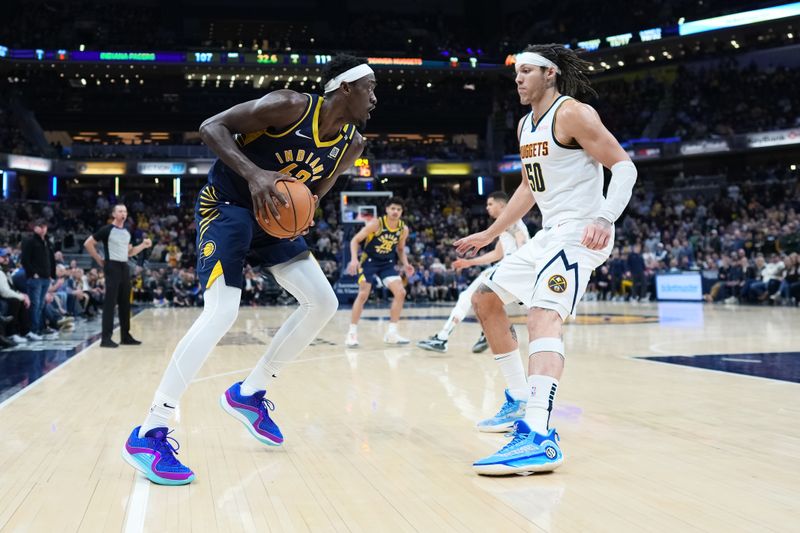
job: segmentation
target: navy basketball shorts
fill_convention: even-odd
[[[364,282],[374,284],[377,282],[378,286],[386,286],[390,283],[401,278],[397,270],[394,262],[388,261],[383,261],[367,258],[362,264],[359,272],[358,283]]]
[[[204,290],[209,288],[218,277],[224,274],[225,285],[238,288],[243,288],[243,272],[246,259],[255,264],[268,267],[287,262],[309,251],[307,245],[302,236],[293,240],[276,238],[265,233],[258,224],[251,209],[246,208],[224,199],[212,185],[206,185],[201,190],[195,206],[195,219],[197,230],[197,275]]]

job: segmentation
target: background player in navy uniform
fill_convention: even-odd
[[[365,59],[342,55],[332,59],[323,73],[325,97],[282,90],[272,92],[259,99],[239,104],[206,120],[200,127],[201,139],[218,154],[196,204],[198,276],[205,291],[204,310],[178,344],[160,384],[145,422],[131,432],[122,457],[156,484],[181,485],[193,481],[194,473],[175,458],[174,449],[167,439],[167,427],[180,398],[215,345],[232,326],[238,314],[246,255],[253,262],[268,268],[277,281],[297,299],[300,305],[275,335],[265,354],[245,381],[232,385],[219,399],[224,410],[242,422],[255,438],[266,445],[281,445],[283,435],[267,413],[275,407],[265,396],[267,386],[285,364],[305,349],[334,314],[339,304],[332,288],[301,237],[293,240],[279,239],[266,234],[254,219],[256,211],[273,224],[278,216],[277,206],[288,201],[276,188],[276,181],[286,179],[303,181],[318,198],[328,192],[341,172],[352,166],[363,150],[364,142],[354,124],[364,127],[377,100],[374,94],[375,78]]]
[[[403,201],[399,198],[393,197],[386,201],[386,215],[369,221],[350,241],[351,260],[346,271],[351,275],[359,274],[359,293],[353,305],[350,326],[345,343],[349,347],[358,346],[357,333],[357,325],[375,279],[393,293],[393,301],[390,312],[390,324],[383,341],[388,344],[408,344],[409,340],[399,335],[397,326],[403,306],[406,292],[397,268],[397,263],[404,270],[407,276],[413,275],[414,269],[409,263],[405,253],[405,245],[409,230],[401,219],[404,207]],[[359,260],[359,244],[364,241],[362,261]]]

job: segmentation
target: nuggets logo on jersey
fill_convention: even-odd
[[[548,288],[554,292],[558,293],[562,293],[566,291],[567,287],[567,280],[563,276],[559,275],[554,275],[549,278],[548,283]]]
[[[546,156],[549,154],[549,142],[547,141],[538,142],[524,145],[520,146],[520,152],[521,158],[528,158]]]

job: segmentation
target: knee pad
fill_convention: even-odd
[[[551,337],[544,337],[536,339],[529,343],[529,355],[534,355],[541,352],[553,352],[559,354],[562,358],[565,358],[564,342],[559,338]]]

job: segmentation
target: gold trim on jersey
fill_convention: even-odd
[[[332,170],[328,174],[325,179],[331,178],[336,171],[343,157],[349,146],[349,142],[347,142],[340,151],[334,165]]]
[[[403,221],[399,219],[397,228],[393,229],[389,228],[386,215],[379,217],[379,227],[377,231],[369,234],[364,244],[364,249],[372,241],[377,239],[380,243],[375,249],[375,252],[381,255],[389,254],[396,249],[402,236],[402,231],[404,227]],[[388,241],[380,237],[385,232],[393,236]],[[364,250],[362,257],[362,263],[368,256]]]
[[[265,129],[244,134],[240,133],[235,134],[234,138],[238,146],[242,148],[264,135],[265,135],[271,138],[280,138],[286,136],[299,126],[305,119],[309,113],[311,108],[312,98],[310,94],[305,94],[309,100],[305,110],[300,119],[283,131],[278,133],[270,133]]]
[[[216,279],[217,279],[224,274],[221,262],[219,259],[214,266],[207,282],[205,289],[209,289]]]
[[[199,234],[198,238],[199,242],[203,242],[203,238],[211,222],[222,215],[217,207],[219,200],[216,192],[213,186],[206,186],[201,190],[200,194],[198,214],[202,217],[198,228]]]
[[[319,97],[315,109],[312,121],[312,133],[313,139],[317,147],[329,147],[334,145],[340,141],[343,137],[343,133],[347,131],[349,124],[344,126],[337,137],[330,141],[322,141],[319,139],[318,126],[318,120],[324,97]]]
[[[309,113],[312,106],[313,99],[310,94],[304,93],[308,98],[308,103],[304,113],[302,115],[294,124],[282,132],[278,133],[270,133],[265,129],[263,133],[272,138],[278,138],[283,137],[287,135],[297,128],[305,119]]]
[[[391,229],[388,225],[387,215],[385,215],[381,217],[380,216],[381,232],[383,228],[392,233],[395,233],[403,229],[404,223],[402,219],[398,220],[398,225],[395,229]]]

